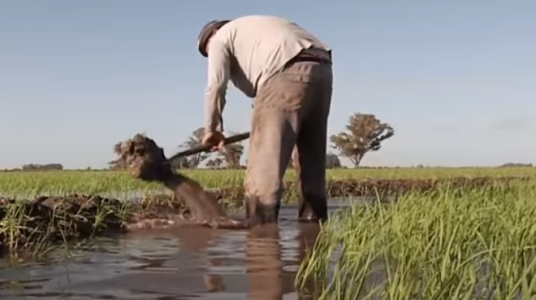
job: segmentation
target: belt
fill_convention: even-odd
[[[331,60],[323,58],[307,55],[298,54],[298,55],[293,58],[286,63],[286,67],[287,67],[297,62],[316,62],[322,64],[330,65],[332,64]]]

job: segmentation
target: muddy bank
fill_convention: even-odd
[[[185,226],[193,224],[191,211],[186,206],[184,200],[166,195],[154,197],[142,202],[137,203],[98,196],[73,195],[65,197],[41,197],[28,201],[15,201],[11,199],[0,199],[0,248],[15,248],[40,245],[44,242],[60,242],[84,239],[99,236],[122,233],[135,230],[152,229],[163,229],[176,226]],[[415,191],[432,193],[447,185],[452,193],[461,193],[474,188],[493,187],[496,183],[502,193],[515,182],[525,181],[529,178],[509,178],[500,179],[484,178],[455,178],[448,180],[374,180],[352,181],[333,181],[328,183],[328,192],[331,198],[354,196],[397,195]],[[243,204],[243,188],[232,188],[211,192],[211,197],[223,206],[228,205],[240,208]],[[286,200],[296,196],[292,182],[286,186]]]
[[[381,179],[347,180],[339,180],[329,181],[327,185],[328,198],[355,197],[377,197],[398,196],[412,192],[427,193],[441,193],[448,187],[450,194],[462,194],[473,189],[486,187],[489,191],[493,191],[494,185],[499,190],[504,192],[510,188],[515,188],[514,184],[531,180],[533,178],[527,177],[503,177],[499,178],[485,177],[456,177],[447,179],[395,179],[391,180]],[[242,187],[220,189],[213,194],[219,199],[242,199],[244,194],[244,188]],[[297,182],[285,182],[284,200],[295,200],[298,196],[296,186]]]
[[[174,201],[157,197],[141,203],[131,203],[110,198],[106,198],[96,195],[91,196],[77,195],[63,197],[41,197],[28,201],[16,201],[12,199],[0,199],[0,248],[26,248],[39,247],[46,243],[54,243],[86,239],[96,236],[104,236],[124,233],[130,230],[136,230],[156,228],[164,229],[171,226],[179,226],[190,222],[188,213],[182,202]]]

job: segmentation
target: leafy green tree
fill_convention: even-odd
[[[219,151],[219,155],[222,157],[225,162],[228,169],[236,169],[240,168],[240,160],[243,154],[245,149],[242,142],[239,142],[231,144],[225,145],[221,151]],[[228,136],[232,135],[237,134],[236,132],[229,132]]]
[[[58,163],[50,163],[48,164],[27,164],[22,166],[22,170],[25,171],[48,171],[57,170],[55,171],[63,170],[63,165]]]
[[[221,158],[217,157],[214,160],[214,165],[216,169],[222,168],[221,167],[223,164],[223,160]]]
[[[187,149],[193,148],[202,145],[202,140],[204,133],[204,128],[200,127],[194,131],[187,141],[180,145]],[[210,156],[210,154],[204,153],[198,153],[187,158],[187,164],[189,168],[193,169],[198,168],[201,162],[202,162]]]
[[[381,147],[381,143],[394,135],[395,131],[389,124],[383,123],[372,114],[366,114],[356,113],[350,116],[346,130],[330,137],[334,149],[338,150],[340,155],[349,158],[355,166],[353,167],[358,167],[366,153],[370,151],[378,151]]]

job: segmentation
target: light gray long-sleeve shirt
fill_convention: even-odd
[[[223,131],[222,113],[226,103],[226,92],[229,78],[239,90],[249,97],[254,98],[258,90],[266,80],[281,70],[287,62],[293,58],[302,50],[312,47],[329,50],[328,46],[308,32],[294,23],[278,17],[270,16],[253,15],[238,18],[231,21],[218,30],[212,37],[207,45],[208,61],[208,82],[205,94],[205,131]]]

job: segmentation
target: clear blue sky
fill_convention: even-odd
[[[142,131],[157,141],[169,155],[203,122],[203,96],[206,78],[206,60],[196,52],[196,38],[202,25],[211,19],[232,18],[249,14],[271,14],[289,18],[313,32],[333,48],[335,80],[330,128],[331,134],[342,130],[351,112],[373,113],[396,128],[396,134],[379,152],[367,154],[364,165],[494,165],[512,161],[536,163],[536,157],[536,1],[462,0],[436,1],[342,1],[338,4],[322,1],[211,1],[133,0],[39,1],[1,0],[0,8],[0,168],[18,167],[25,163],[62,162],[66,168],[102,167],[113,158],[112,148],[115,143]],[[242,95],[231,84],[224,116],[228,130],[246,131],[250,123],[251,100]]]

